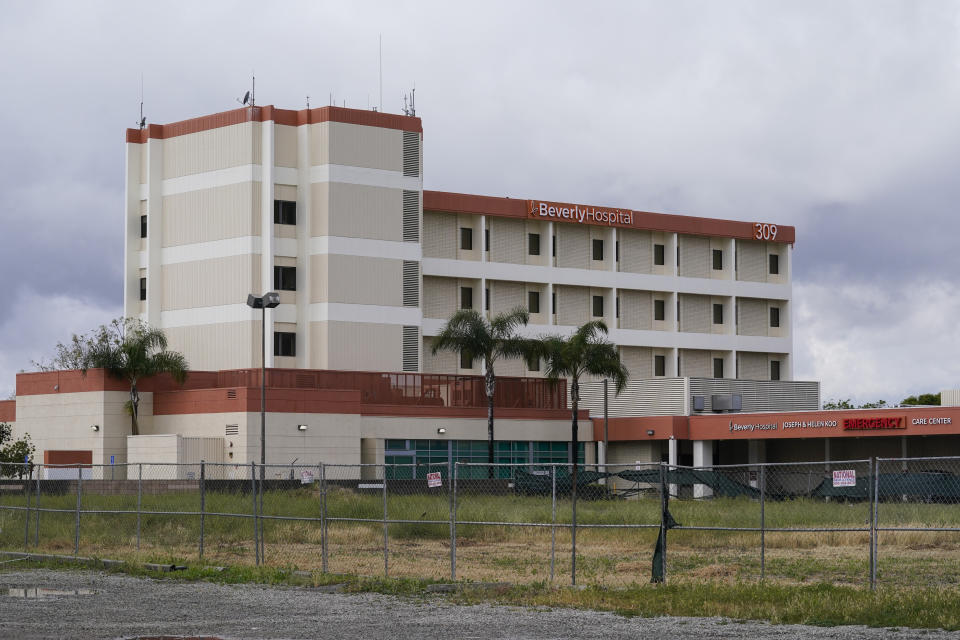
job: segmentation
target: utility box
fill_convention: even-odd
[[[161,435],[149,435],[127,436],[127,459],[131,465],[143,465],[143,480],[170,479],[199,480],[201,474],[200,461],[210,463],[206,470],[206,478],[224,478],[223,467],[217,466],[224,458],[224,437],[185,437],[178,434],[163,434]],[[131,466],[128,474],[129,478],[137,478],[140,470]]]

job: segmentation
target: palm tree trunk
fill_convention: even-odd
[[[495,459],[494,448],[494,406],[495,378],[491,367],[488,363],[485,378],[486,389],[488,404],[488,475],[489,479],[494,479],[494,463]]]
[[[136,383],[132,383],[130,391],[131,409],[131,417],[132,421],[131,428],[131,434],[135,436],[139,435],[138,420],[138,415],[139,395],[137,390]]]

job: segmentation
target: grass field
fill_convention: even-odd
[[[551,582],[551,558],[555,584],[569,584],[571,567],[570,499],[558,500],[555,526],[551,498],[466,493],[457,496],[456,565],[458,579],[526,584]],[[794,585],[817,583],[866,586],[869,579],[869,504],[798,499],[764,504],[765,553],[763,574],[769,584]],[[201,494],[189,490],[178,493],[142,494],[139,546],[137,550],[137,495],[82,494],[79,554],[142,561],[198,561],[201,527]],[[660,500],[653,497],[629,500],[577,502],[577,583],[620,586],[649,582],[653,550],[660,523]],[[450,495],[440,492],[387,496],[388,519],[407,521],[387,525],[387,568],[390,576],[432,579],[450,578]],[[669,583],[744,583],[761,579],[760,531],[709,531],[683,528],[669,531],[667,560]],[[384,506],[382,494],[331,487],[327,497],[328,571],[371,576],[385,574],[383,522],[350,522],[339,519],[383,520]],[[266,493],[264,499],[266,564],[312,570],[322,568],[321,494],[312,487]],[[960,532],[879,532],[879,583],[902,586],[956,586],[960,581]],[[64,512],[40,511],[38,534],[35,509],[30,511],[29,544],[25,547],[27,497],[7,494],[0,497],[0,549],[73,554],[76,529],[76,495],[40,495],[40,509],[58,509]],[[252,495],[207,491],[203,508],[204,562],[216,565],[249,565],[255,563]],[[684,527],[760,528],[760,503],[746,498],[670,501],[671,514]],[[880,503],[880,527],[960,527],[960,505]],[[858,530],[787,532],[769,531],[789,528]],[[536,523],[539,527],[475,523]]]

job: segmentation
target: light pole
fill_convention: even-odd
[[[261,435],[260,439],[261,459],[261,484],[264,480],[265,452],[265,312],[267,308],[276,308],[280,303],[279,294],[275,292],[268,292],[259,297],[249,293],[247,300],[247,305],[254,309],[261,309],[262,313],[261,336],[261,392],[260,396],[261,402]]]

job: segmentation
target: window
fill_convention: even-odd
[[[140,238],[147,238],[147,215],[140,215]]]
[[[661,266],[665,264],[665,246],[662,244],[654,244],[654,264]]]
[[[485,287],[485,310],[490,310],[491,304],[491,298],[490,291],[489,287]]]
[[[715,303],[713,306],[713,324],[723,325],[723,305]]]
[[[296,225],[296,201],[274,200],[274,224]]]
[[[527,367],[528,371],[537,372],[535,371],[540,371],[540,360],[538,356],[533,356],[526,359]]]
[[[552,236],[552,257],[556,257],[557,253],[557,244],[556,235]]]
[[[473,366],[473,360],[472,355],[465,351],[460,353],[460,368],[465,369],[471,369]]]
[[[781,378],[780,367],[780,360],[770,360],[770,379],[778,382]]]
[[[619,254],[619,241],[618,239],[615,243],[615,262],[619,262],[620,259]]]
[[[620,300],[619,296],[616,296],[615,301],[615,317],[618,318],[620,317]]]
[[[295,356],[296,333],[291,332],[274,332],[274,356]]]
[[[723,251],[720,249],[713,249],[712,252],[713,264],[712,266],[713,270],[723,270]]]
[[[540,313],[540,293],[537,291],[528,291],[528,309],[531,314]]]
[[[556,292],[552,292],[551,301],[551,312],[552,314],[556,314],[557,310],[556,299]]]
[[[282,266],[274,266],[274,288],[279,290],[292,291],[296,291],[296,267]]]
[[[722,378],[725,376],[723,375],[724,363],[723,358],[713,358],[713,378]]]
[[[139,281],[139,300],[144,302],[147,298],[147,277],[141,277]]]
[[[460,227],[460,250],[473,250],[473,229],[468,227]]]
[[[661,299],[656,299],[658,300],[654,300],[654,320],[662,321],[665,320],[665,301]]]
[[[540,254],[540,233],[529,233],[528,236],[528,255],[539,256]]]
[[[461,287],[461,302],[460,309],[473,309],[472,291],[473,291],[472,287]]]
[[[779,307],[770,307],[770,328],[776,328],[780,327],[780,311]]]
[[[592,296],[592,315],[595,317],[603,317],[603,311],[604,303],[603,296]]]
[[[774,275],[779,274],[779,254],[769,254],[769,273]]]
[[[484,233],[484,240],[485,246],[484,248],[486,252],[490,252],[490,232],[489,228],[485,228]]]
[[[592,259],[596,261],[602,261],[604,258],[604,241],[601,239],[592,239]]]
[[[665,377],[665,355],[654,355],[654,375],[658,377]]]

